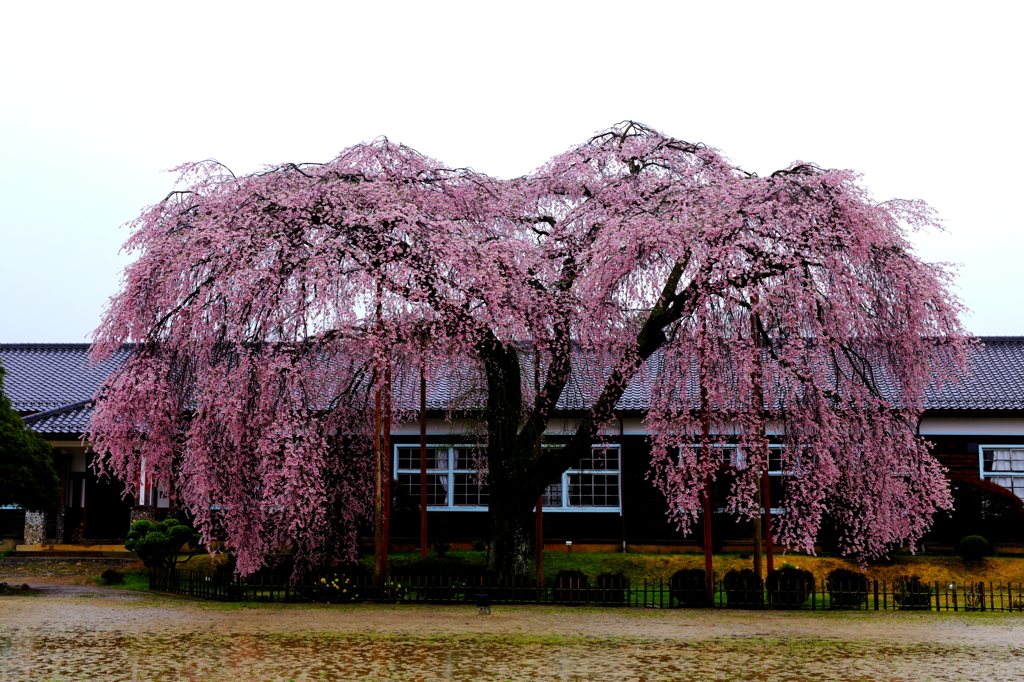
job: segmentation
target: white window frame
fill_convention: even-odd
[[[580,512],[597,513],[621,513],[622,507],[622,451],[621,444],[608,444],[598,445],[591,446],[591,451],[599,449],[614,449],[618,451],[617,456],[618,465],[616,469],[599,469],[571,468],[563,472],[558,483],[550,485],[559,485],[561,502],[558,506],[550,505],[545,500],[543,509],[544,513],[552,512],[557,513],[567,512],[572,513]],[[617,479],[618,504],[614,505],[594,506],[573,506],[569,504],[569,476],[579,474],[615,475]],[[550,444],[543,447],[562,447],[557,444]]]
[[[427,476],[434,475],[447,476],[448,482],[446,493],[447,501],[445,505],[428,505],[428,511],[487,511],[488,507],[484,505],[454,505],[454,487],[456,474],[477,474],[477,469],[469,469],[455,468],[456,461],[455,450],[473,450],[472,446],[465,445],[433,444],[428,443],[425,448],[429,449],[447,451],[447,467],[443,469],[427,468]],[[393,444],[393,466],[394,478],[397,480],[399,474],[421,474],[418,465],[414,468],[399,468],[399,449],[407,449],[418,450],[420,446],[416,444]]]
[[[1019,478],[1024,480],[1024,471],[1018,471],[998,472],[985,470],[985,454],[986,450],[1015,450],[1024,449],[1024,444],[978,444],[979,469],[980,479],[985,480],[996,478]]]
[[[739,451],[741,447],[737,444],[719,443],[709,443],[709,447],[721,449],[733,449]],[[781,469],[772,471],[769,467],[768,476],[773,477],[792,476],[793,472],[787,472]],[[742,466],[736,463],[738,458],[730,456],[730,465],[738,469],[746,469],[745,460]],[[685,446],[699,451],[702,446],[700,443],[687,445],[683,444],[678,446],[680,453]],[[785,513],[785,509],[780,507],[773,507],[769,510],[772,515],[780,515]],[[780,450],[786,447],[786,444],[777,444],[769,443],[768,450]],[[724,512],[724,508],[713,510],[719,513]],[[770,468],[771,460],[770,455],[768,460]]]
[[[723,450],[728,449],[736,450],[738,455],[742,449],[738,444],[718,443],[709,443],[709,447]],[[738,469],[747,469],[745,459],[741,460],[737,455],[730,456],[730,465]],[[771,457],[769,454],[769,468],[768,475],[771,477],[780,477],[786,475],[794,475],[793,472],[788,472],[781,469],[774,470],[770,468],[771,464]],[[702,446],[699,444],[682,444],[678,446],[681,455],[682,449],[688,447],[699,451]],[[769,451],[774,450],[781,450],[787,447],[786,444],[781,444],[769,443],[768,447]],[[781,457],[780,459],[780,468],[781,466]]]
[[[563,472],[557,485],[561,486],[560,494],[561,504],[557,506],[549,505],[545,502],[543,509],[544,513],[622,513],[622,450],[620,444],[593,445],[591,449],[614,449],[618,451],[617,469],[595,469],[571,468]],[[569,476],[576,474],[616,475],[617,479],[618,504],[603,506],[570,506],[568,490]],[[486,505],[454,505],[454,487],[456,474],[477,474],[477,469],[455,469],[455,449],[472,449],[471,446],[427,443],[426,449],[448,450],[448,469],[427,469],[428,475],[448,475],[447,503],[443,505],[427,505],[428,511],[467,511],[476,512],[489,510]],[[399,468],[399,448],[419,450],[420,445],[395,443],[393,449],[392,471],[396,480],[399,474],[420,474],[420,468]],[[544,447],[561,447],[555,443]]]

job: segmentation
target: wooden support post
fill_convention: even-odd
[[[767,572],[770,573],[774,570],[774,561],[771,516],[770,479],[767,466],[763,474],[763,495],[765,542],[767,566]]]
[[[618,489],[619,495],[621,538],[621,552],[627,553],[627,529],[625,517],[624,492],[625,471],[624,422],[621,413],[618,417],[619,427],[619,484]]]
[[[374,585],[380,585],[386,575],[386,556],[387,540],[384,524],[385,493],[384,486],[384,453],[382,445],[382,388],[380,369],[380,357],[374,371],[374,380],[376,387],[374,405],[374,569]],[[379,277],[376,284],[376,330],[379,335],[382,328],[382,304],[383,288],[382,281]]]
[[[536,577],[538,588],[543,587],[543,555],[544,545],[543,522],[543,505],[544,489],[542,488],[535,507],[535,541]],[[534,348],[534,368],[533,375],[535,396],[539,396],[540,390],[540,350]],[[535,443],[535,459],[539,461],[542,455],[542,434],[538,434]]]
[[[392,502],[391,486],[392,476],[391,472],[392,452],[390,436],[392,407],[391,400],[391,368],[389,363],[385,368],[383,404],[382,463],[382,495],[383,499],[382,540],[382,566],[381,575],[387,575],[390,532],[390,521]]]
[[[383,577],[383,557],[382,544],[383,538],[382,531],[383,519],[382,458],[381,435],[381,390],[379,386],[375,392],[374,409],[374,423],[375,427],[374,446],[374,574],[375,584],[379,584]]]
[[[421,559],[426,559],[428,552],[428,539],[427,490],[427,475],[426,438],[426,382],[425,369],[421,368],[420,377],[420,481],[419,489],[420,501],[420,553]]]
[[[704,531],[703,544],[705,563],[705,591],[706,605],[710,608],[714,606],[714,578],[712,548],[712,523],[711,476],[706,473],[704,479],[704,485],[702,502],[703,514],[703,527]],[[702,370],[700,394],[701,404],[701,424],[702,428],[701,443],[701,454],[707,464],[710,460],[710,420],[707,391]]]
[[[762,338],[759,315],[756,311],[752,311],[750,323],[754,352],[754,366],[751,379],[752,387],[752,396],[756,417],[759,460],[764,459],[764,468],[756,483],[755,495],[756,515],[754,530],[754,548],[755,574],[761,579],[762,523],[764,528],[764,544],[767,549],[767,572],[774,570],[774,556],[771,529],[771,507],[769,485],[770,451],[767,440],[767,423],[764,399],[762,356],[761,358]],[[751,296],[751,304],[756,306],[760,298],[756,293]]]
[[[543,569],[544,559],[543,555],[544,545],[543,522],[543,493],[537,498],[536,509],[535,550],[536,554],[536,578],[538,587],[543,587]]]
[[[764,576],[762,566],[762,533],[761,526],[762,524],[760,484],[760,480],[758,478],[754,496],[755,514],[753,520],[753,526],[754,542],[753,553],[754,573],[758,580],[763,580]]]

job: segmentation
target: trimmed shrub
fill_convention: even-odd
[[[991,481],[979,479],[975,477],[954,478],[951,482],[951,490],[953,497],[953,512],[936,514],[931,531],[925,536],[925,540],[955,547],[958,541],[965,536],[976,534],[982,536],[993,543],[1024,541],[1024,502],[1010,490]]]
[[[899,576],[892,581],[892,587],[893,599],[901,609],[910,610],[929,609],[931,602],[931,590],[928,584],[921,581],[920,576]]]
[[[723,579],[722,586],[726,593],[727,603],[730,608],[755,608],[763,605],[763,581],[758,578],[752,569],[743,569],[741,570],[731,570],[726,573]]]
[[[182,547],[187,545],[194,554],[198,549],[200,537],[193,529],[173,517],[161,522],[138,520],[132,524],[124,547],[130,551],[134,551],[147,567],[175,568],[177,557]]]
[[[439,558],[444,558],[446,553],[452,548],[452,543],[447,541],[438,541],[434,543],[434,550]]]
[[[991,547],[988,541],[983,537],[979,535],[968,535],[960,540],[956,549],[959,556],[965,561],[972,562],[981,561],[985,556],[991,552]]]
[[[604,573],[597,576],[595,580],[595,586],[593,599],[605,605],[614,606],[620,606],[627,604],[628,583],[628,579],[621,573],[612,574],[608,573]]]
[[[557,573],[553,582],[552,600],[557,603],[568,604],[576,604],[585,603],[589,598],[589,578],[580,570],[564,570]]]
[[[772,608],[779,609],[797,608],[805,604],[809,596],[813,593],[815,585],[813,574],[809,571],[792,566],[784,566],[769,573],[766,580],[769,599]]]
[[[672,605],[677,604],[690,607],[701,606],[706,606],[706,572],[702,569],[682,569],[672,575],[670,581],[670,596]]]
[[[109,585],[119,585],[124,583],[124,575],[122,572],[115,569],[107,569],[102,573],[100,577],[104,584]]]
[[[488,546],[485,540],[478,539],[472,541],[471,544],[472,550],[480,552],[486,551]]]
[[[840,609],[846,609],[857,608],[866,602],[868,591],[868,580],[862,573],[848,569],[839,568],[832,571],[826,576],[826,588],[829,592],[831,608]]]

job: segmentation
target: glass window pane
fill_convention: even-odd
[[[437,448],[435,449],[428,449],[427,456],[427,461],[428,469],[437,470],[449,470],[449,448]]]
[[[419,495],[419,474],[410,474],[398,473],[397,479],[400,486],[409,496],[418,501]]]
[[[1011,490],[1016,494],[1019,498],[1024,499],[1024,476],[1019,476],[1017,477],[1013,477]]]
[[[769,449],[769,464],[768,468],[769,472],[782,472],[782,450],[778,448]]]
[[[568,506],[618,506],[619,502],[618,491],[619,474],[584,474],[568,474]]]
[[[427,474],[427,506],[447,506],[448,474]],[[400,473],[397,478],[399,483],[405,491],[415,502],[419,504],[420,482],[420,475],[416,473]]]
[[[561,483],[555,483],[546,487],[543,494],[543,505],[546,507],[562,507],[562,488]]]
[[[398,470],[413,470],[418,471],[420,468],[420,449],[417,445],[416,447],[402,447],[398,448]],[[448,452],[448,448],[427,448],[426,453],[427,466],[428,470],[447,470]]]
[[[1015,449],[1010,451],[1011,455],[1011,470],[1015,472],[1024,472],[1024,449]]]
[[[454,480],[453,503],[456,506],[486,506],[488,502],[487,484],[479,484],[477,474],[472,474],[454,474]]]
[[[412,448],[400,447],[398,450],[398,469],[419,469],[419,448]]]
[[[458,470],[475,470],[476,468],[474,458],[474,450],[470,448],[458,448],[454,449],[455,461],[454,469]]]
[[[1011,471],[1011,450],[992,450],[992,471]]]
[[[578,468],[586,470],[596,470],[619,471],[619,448],[605,447],[593,447],[588,457],[584,456],[579,463]]]
[[[737,448],[732,447],[730,448],[722,448],[722,455],[723,461],[727,461],[733,468],[746,469],[746,459],[743,452]]]

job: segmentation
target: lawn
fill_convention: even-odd
[[[868,579],[890,581],[899,575],[915,575],[926,581],[952,581],[963,582],[978,581],[1011,583],[1024,582],[1024,557],[990,557],[980,562],[966,562],[958,557],[921,555],[917,556],[897,556],[892,561],[869,565],[866,572]],[[694,554],[665,555],[660,554],[585,553],[544,552],[544,578],[551,579],[561,570],[579,570],[591,578],[603,573],[621,573],[632,581],[647,579],[668,578],[677,570],[704,567],[704,555]],[[828,573],[837,568],[860,569],[856,563],[842,558],[776,554],[776,567],[786,563],[811,571],[819,582],[824,580]],[[470,551],[449,551],[443,560],[431,553],[426,562],[437,567],[438,572],[456,573],[459,565],[483,565],[487,553]],[[752,560],[733,553],[714,555],[713,564],[716,575],[721,577],[728,570],[752,567]],[[419,553],[393,553],[389,558],[392,574],[401,575],[403,567],[420,565]],[[362,558],[368,568],[372,568],[372,556]]]

